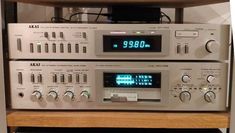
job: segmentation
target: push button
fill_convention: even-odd
[[[48,53],[49,51],[49,46],[47,42],[45,45],[45,53]]]
[[[30,43],[30,53],[33,53],[34,51],[34,44],[32,43]]]
[[[20,38],[17,38],[17,49],[18,51],[22,51],[22,43]]]
[[[79,45],[77,44],[75,44],[75,52],[78,53],[79,53]]]

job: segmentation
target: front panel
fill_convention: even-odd
[[[229,38],[229,25],[198,24],[46,24],[36,24],[9,24],[9,47],[10,59],[68,59],[91,60],[161,60],[228,60]]]
[[[12,108],[17,109],[38,109],[73,110],[162,110],[171,111],[175,110],[184,111],[222,111],[226,110],[227,87],[227,63],[210,63],[196,62],[197,63],[164,62],[88,62],[36,61],[10,61],[10,74],[11,96]]]

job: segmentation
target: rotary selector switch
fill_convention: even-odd
[[[39,91],[34,91],[31,96],[31,100],[33,101],[37,101],[41,99],[42,97],[42,93]]]
[[[182,91],[184,92],[181,92],[179,97],[182,102],[187,103],[191,100],[191,93],[187,91]]]
[[[66,91],[64,94],[64,95],[63,99],[68,102],[73,101],[75,97],[74,93],[71,91]]]
[[[214,93],[215,92],[209,91],[205,93],[204,97],[205,101],[207,101],[209,103],[214,103],[216,99],[216,94]]]
[[[47,100],[52,102],[53,101],[57,100],[58,98],[58,93],[55,91],[50,91],[47,96]]]
[[[191,81],[191,77],[188,75],[183,75],[182,78],[182,82],[187,83],[189,83]]]
[[[206,47],[205,45],[207,52],[212,53],[216,53],[219,47],[219,44],[214,40],[210,40],[206,43]]]
[[[90,94],[88,90],[84,90],[80,93],[80,97],[82,101],[88,101],[89,97],[90,99]]]
[[[207,82],[210,83],[214,81],[215,80],[215,76],[211,75],[207,76]]]

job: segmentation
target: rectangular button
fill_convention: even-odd
[[[62,42],[60,45],[60,53],[64,53],[64,44]]]
[[[34,47],[33,43],[30,43],[30,53],[33,53],[34,51]]]
[[[37,52],[40,53],[41,53],[41,45],[37,45]]]
[[[37,80],[38,78],[38,83],[42,83],[42,74],[38,74]]]
[[[64,38],[64,36],[63,32],[61,32],[59,33],[60,37],[60,38]]]
[[[55,38],[56,38],[56,33],[54,32],[52,32],[52,37]]]
[[[48,53],[49,51],[49,47],[47,43],[45,45],[45,53]]]
[[[72,83],[72,74],[69,74],[68,77],[68,82],[71,83]]]
[[[83,82],[86,83],[87,83],[87,74],[83,74]]]
[[[83,53],[87,53],[87,49],[84,45],[83,49]]]
[[[53,78],[53,82],[56,83],[57,83],[57,75],[55,73],[52,78]]]
[[[18,82],[19,84],[23,84],[23,79],[22,72],[18,72]]]
[[[30,78],[31,76],[31,82],[34,83],[35,83],[35,75],[33,74],[31,74]]]
[[[187,45],[185,45],[185,54],[188,54],[189,52],[189,46]]]
[[[176,31],[175,36],[178,37],[198,37],[199,36],[199,32],[197,31]]]
[[[56,44],[54,42],[52,45],[52,49],[53,53],[56,53]]]
[[[75,52],[78,53],[79,53],[79,45],[77,44],[75,44]]]
[[[177,54],[180,54],[181,52],[181,45],[177,45],[176,51],[177,49]]]
[[[71,53],[72,49],[71,51],[71,44],[69,42],[68,47],[68,53]]]
[[[87,36],[86,32],[82,32],[82,36],[85,40],[87,37]]]
[[[64,74],[61,74],[60,77],[60,82],[63,83],[65,82],[65,79]]]
[[[79,83],[80,83],[80,75],[78,74],[76,74],[76,82]]]
[[[17,49],[18,51],[22,51],[22,43],[20,38],[17,38]]]

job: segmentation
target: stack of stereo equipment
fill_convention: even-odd
[[[202,24],[64,24],[37,23],[31,24],[24,24],[9,24],[9,44],[11,105],[13,109],[77,110],[144,110],[185,111],[224,111],[227,107],[229,88],[228,81],[229,65],[229,33],[230,27],[226,25]]]

